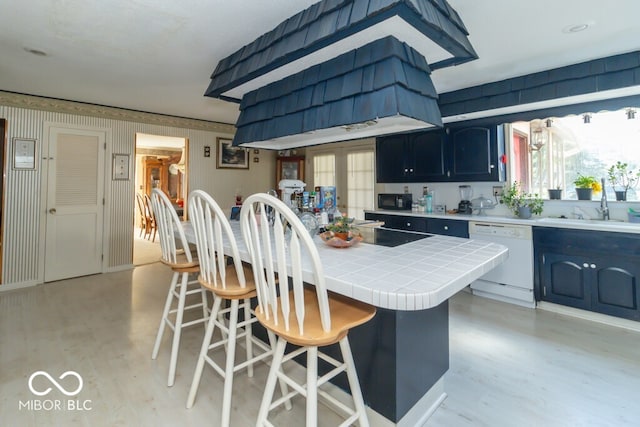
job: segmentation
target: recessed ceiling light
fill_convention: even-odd
[[[570,25],[566,27],[561,30],[565,33],[575,33],[583,31],[587,29],[590,25],[587,23],[581,23],[583,24],[578,24]]]
[[[27,52],[37,56],[47,56],[47,53],[43,51],[36,49],[26,47],[22,48]]]

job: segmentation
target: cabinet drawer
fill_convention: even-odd
[[[427,232],[427,219],[409,216],[378,214],[377,214],[366,213],[364,219],[382,221],[385,223],[384,227],[394,229],[409,231]]]
[[[469,238],[468,227],[468,222],[464,220],[459,220],[439,219],[429,218],[427,224],[427,233]]]
[[[391,228],[408,231],[427,232],[427,222],[425,218],[407,217],[400,216],[396,216],[389,224],[385,223],[386,228]]]

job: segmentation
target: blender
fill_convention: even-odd
[[[471,200],[473,193],[470,185],[460,185],[459,187],[460,197],[461,199],[458,206],[458,213],[463,214],[468,214],[468,215],[472,214],[472,205]]]

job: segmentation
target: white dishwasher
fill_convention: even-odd
[[[501,244],[507,247],[509,251],[508,259],[470,285],[473,294],[533,308],[535,308],[535,301],[533,293],[533,258],[532,227],[525,225],[499,223],[479,221],[469,221],[469,239],[483,240]]]

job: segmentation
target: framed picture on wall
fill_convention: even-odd
[[[36,166],[36,162],[35,158],[36,154],[36,139],[17,138],[13,138],[13,168],[19,170],[35,170]]]
[[[217,140],[217,168],[242,169],[249,169],[249,150],[239,147],[232,146],[232,140],[218,137]]]

